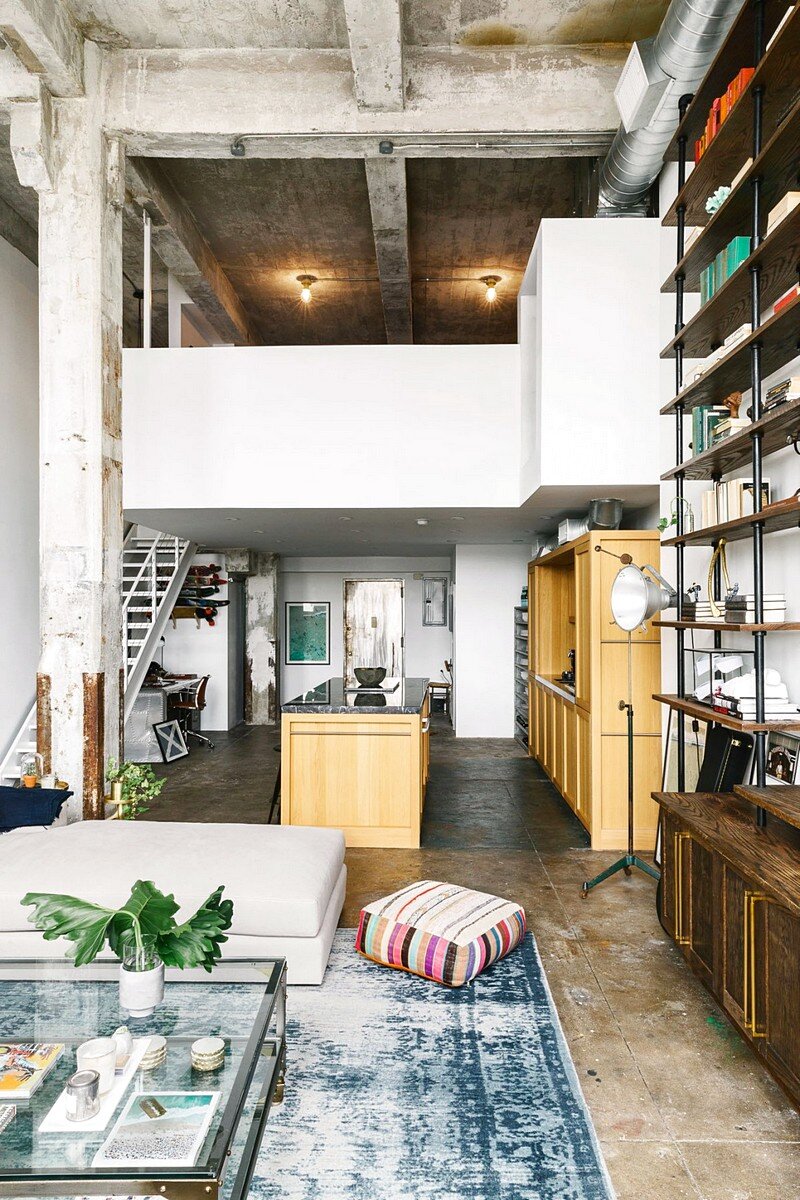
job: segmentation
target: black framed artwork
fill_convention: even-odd
[[[189,751],[182,730],[177,720],[173,719],[165,721],[154,723],[153,728],[162,756],[164,763],[171,763],[189,755]]]

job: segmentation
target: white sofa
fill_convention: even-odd
[[[182,909],[177,918],[190,915],[219,884],[234,904],[233,923],[222,949],[225,958],[285,956],[287,960],[289,984],[321,984],[345,895],[344,837],[340,831],[288,826],[107,821],[85,822],[58,827],[22,829],[0,836],[0,960],[63,956],[71,945],[63,939],[47,943],[28,921],[33,909],[21,907],[21,896],[30,891],[70,894],[111,907],[121,906],[136,879],[152,880],[163,892],[173,892]]]

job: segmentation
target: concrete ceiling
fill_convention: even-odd
[[[396,509],[126,509],[126,519],[152,528],[163,529],[210,547],[222,549],[244,545],[261,552],[311,556],[449,554],[455,544],[531,544],[536,535],[548,536],[557,530],[558,520],[568,516],[584,517],[589,500],[599,494],[596,487],[545,488],[522,508]],[[624,523],[631,528],[640,512],[658,500],[658,484],[650,486],[624,486],[615,493],[626,502]],[[424,527],[417,524],[418,518],[428,520]]]
[[[386,337],[366,175],[361,159],[230,159],[226,160],[164,159],[158,165],[182,197],[266,344],[383,343]],[[516,338],[516,294],[542,216],[567,217],[574,211],[576,175],[587,168],[583,159],[450,159],[410,159],[406,163],[414,342],[425,343],[515,342]],[[306,273],[317,277],[309,306],[300,303],[297,276]],[[488,273],[500,276],[497,303],[488,305],[480,278]]]
[[[189,0],[68,0],[68,5],[86,37],[104,45],[138,48],[290,48],[339,49],[348,47],[344,0]],[[402,0],[403,40],[409,45],[432,46],[562,45],[626,42],[655,33],[669,0],[541,0]]]

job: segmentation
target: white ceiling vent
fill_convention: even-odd
[[[629,133],[645,126],[651,121],[668,95],[672,81],[656,64],[654,53],[655,37],[633,43],[614,93],[615,99],[625,131]]]

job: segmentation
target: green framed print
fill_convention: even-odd
[[[330,661],[330,602],[305,602],[287,601],[285,605],[285,664],[327,665]]]

